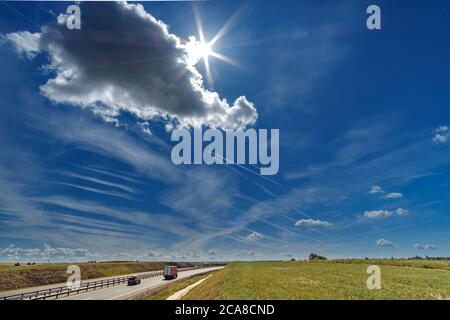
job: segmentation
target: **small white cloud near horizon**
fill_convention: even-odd
[[[395,247],[396,245],[391,241],[384,239],[380,238],[382,239],[376,240],[377,247],[378,246],[391,247]]]
[[[392,212],[387,210],[371,210],[369,211],[365,211],[363,215],[368,218],[373,219],[380,218],[384,217],[383,218],[391,216]]]
[[[432,249],[430,250],[437,249],[437,247],[431,244],[423,244],[417,243],[413,246],[417,249],[424,250]]]
[[[331,223],[317,219],[318,220],[310,219],[302,219],[295,222],[295,226],[299,226],[318,227],[328,227],[332,225]]]
[[[383,198],[388,199],[394,199],[403,198],[403,194],[398,192],[392,192],[394,193],[389,193],[384,196]]]
[[[406,209],[401,208],[397,208],[395,211],[395,213],[399,216],[404,216],[409,215],[409,211]]]
[[[394,210],[367,210],[362,214],[367,218],[372,219],[381,218],[385,218],[389,217],[393,215],[401,216],[405,216],[409,214],[409,210],[401,208],[398,208]]]
[[[399,192],[394,192],[388,193],[386,194],[385,193],[385,191],[378,185],[373,185],[369,191],[369,194],[384,194],[382,197],[382,198],[387,199],[396,199],[403,198],[403,194]]]
[[[100,253],[90,251],[90,250],[79,248],[53,247],[47,244],[43,244],[43,247],[37,248],[22,248],[12,244],[7,247],[0,250],[0,255],[8,258],[17,259],[36,259],[41,261],[44,260],[52,259],[62,260],[60,259],[73,260],[75,259],[80,260],[94,260],[101,259],[105,258],[105,255]]]
[[[434,130],[434,135],[432,139],[433,142],[437,144],[442,143],[444,143],[448,141],[450,137],[450,129],[449,127],[445,125],[442,125],[440,126]]]
[[[161,252],[151,250],[147,252],[147,256],[150,257],[154,258],[158,257],[162,257],[163,256]]]
[[[253,232],[246,236],[247,239],[251,241],[259,240],[259,239],[263,238],[263,235],[257,232]]]
[[[375,194],[384,193],[383,189],[379,186],[378,185],[375,185],[371,186],[371,190],[370,188],[369,194]]]

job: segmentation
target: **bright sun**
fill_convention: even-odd
[[[189,55],[193,60],[196,63],[201,60],[202,60],[206,63],[207,63],[210,56],[214,56],[214,52],[212,48],[212,44],[207,42],[203,40],[197,41],[194,37],[194,41],[192,41],[188,44],[187,48]]]
[[[194,15],[197,27],[199,40],[198,42],[194,36],[190,43],[189,52],[195,63],[202,59],[204,64],[206,73],[206,78],[211,85],[213,82],[210,66],[209,60],[210,56],[220,60],[232,65],[238,66],[237,62],[230,58],[213,50],[213,46],[218,43],[221,38],[227,31],[230,26],[233,16],[232,16],[212,39],[211,41],[207,42],[205,39],[203,27],[201,21],[200,14],[196,6],[194,6]]]
[[[203,42],[201,43],[200,43],[198,47],[199,53],[200,56],[205,59],[209,57],[210,56],[212,52],[211,45],[207,43]]]

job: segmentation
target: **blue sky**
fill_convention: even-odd
[[[272,259],[305,258],[311,251],[330,257],[448,256],[450,252],[450,152],[450,108],[449,24],[450,5],[445,1],[377,1],[382,13],[382,30],[366,29],[368,1],[268,1],[256,1],[212,1],[195,3],[208,42],[225,26],[226,31],[212,49],[234,61],[230,64],[210,56],[212,81],[208,81],[202,60],[192,66],[203,76],[202,92],[216,92],[222,100],[214,111],[206,108],[180,83],[160,89],[157,81],[172,73],[173,61],[165,55],[161,63],[142,59],[166,49],[176,55],[178,49],[164,47],[144,32],[148,21],[138,15],[144,11],[113,10],[115,4],[104,3],[92,9],[91,4],[82,3],[82,31],[91,36],[77,38],[75,45],[67,30],[60,39],[47,30],[59,30],[55,19],[71,2],[7,2],[0,5],[0,68],[0,222],[0,260],[78,260],[139,259],[143,260]],[[167,124],[199,122],[206,127],[213,121],[223,127],[235,124],[227,112],[242,95],[248,100],[246,106],[258,117],[245,119],[248,128],[280,128],[280,171],[269,180],[236,166],[174,165],[170,159],[171,142]],[[168,32],[185,44],[191,35],[199,37],[192,3],[186,2],[144,2],[143,10],[168,26]],[[62,71],[80,73],[84,78],[65,87],[53,79]],[[157,111],[137,108],[143,100],[157,104]],[[108,12],[119,19],[108,25]],[[103,30],[88,30],[97,23]],[[39,36],[40,48],[32,47]]]

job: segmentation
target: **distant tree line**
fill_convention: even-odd
[[[431,257],[427,256],[423,257],[419,256],[414,256],[416,257],[408,257],[407,260],[450,260],[450,257]]]
[[[423,257],[419,256],[415,256],[411,257],[407,257],[397,258],[393,257],[387,258],[371,258],[365,257],[364,260],[450,260],[450,257],[433,257],[427,256]],[[320,260],[328,260],[327,258],[321,255],[314,253],[310,253],[308,259],[309,261]],[[336,261],[355,260],[360,260],[362,259],[352,258],[348,259],[336,259]],[[296,261],[293,257],[290,261]],[[301,259],[298,260],[301,261]]]
[[[309,258],[307,259],[312,260],[327,260],[327,258],[323,256],[313,253],[310,253]]]

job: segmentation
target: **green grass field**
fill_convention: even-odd
[[[256,299],[260,300],[269,299],[450,299],[450,273],[448,261],[396,260],[346,260],[348,261],[302,262],[236,262],[229,265],[223,270],[218,272],[187,294],[183,299]],[[367,290],[366,280],[370,275],[366,273],[367,267],[371,264],[379,265],[381,269],[381,280],[382,290]]]
[[[98,263],[59,263],[43,264],[14,266],[14,264],[10,264],[4,263],[0,264],[0,291],[22,288],[28,287],[66,282],[70,274],[66,274],[67,266],[74,264],[80,266],[82,280],[88,279],[105,277],[158,270],[162,270],[166,263],[162,262],[102,262]],[[182,263],[175,263],[180,267],[186,267],[193,266],[193,263],[184,262]]]

